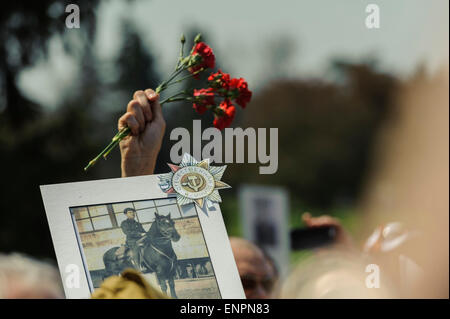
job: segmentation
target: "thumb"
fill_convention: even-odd
[[[159,96],[158,94],[158,98],[156,101],[152,102],[151,103],[152,111],[154,115],[154,119],[159,121],[164,120],[162,110],[162,108],[159,101]]]
[[[159,96],[156,92],[151,89],[147,89],[146,91],[145,89],[145,93],[150,103],[150,104],[154,118],[152,119],[157,120],[163,120],[162,108],[159,102]]]
[[[312,218],[310,213],[308,212],[306,212],[302,214],[302,220],[307,226],[311,226],[312,222],[311,220]]]

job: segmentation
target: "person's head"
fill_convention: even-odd
[[[57,268],[47,263],[30,258],[20,254],[12,254],[8,255],[0,254],[0,299],[59,299],[64,297],[61,281]]]
[[[269,262],[262,250],[252,243],[242,238],[231,237],[230,240],[231,246],[243,286],[247,298],[252,299],[259,299],[270,298],[276,281],[276,271],[273,264]]]
[[[129,219],[134,219],[135,217],[136,211],[132,208],[126,208],[124,211],[124,213],[127,217]]]

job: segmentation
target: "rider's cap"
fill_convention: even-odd
[[[125,215],[130,211],[136,212],[135,209],[131,208],[127,208],[126,209],[125,208],[123,212]]]

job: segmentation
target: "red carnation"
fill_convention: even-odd
[[[195,45],[192,55],[195,59],[199,59],[197,58],[200,57],[199,61],[195,63],[192,67],[188,68],[191,73],[194,73],[201,69],[214,68],[215,64],[215,57],[211,48],[203,42],[200,42]]]
[[[229,127],[233,120],[235,115],[235,108],[232,104],[230,100],[226,99],[219,106],[219,108],[216,113],[215,118],[213,123],[215,127],[221,130],[227,127]]]
[[[232,97],[236,102],[238,104],[242,107],[245,108],[248,102],[249,104],[250,101],[252,96],[252,92],[248,89],[248,85],[245,79],[241,78],[237,79],[238,78],[234,78],[230,80],[229,89],[232,93]]]
[[[228,90],[230,82],[230,76],[228,73],[224,73],[219,69],[217,73],[212,73],[208,78],[209,83],[210,87],[217,89],[221,89]]]
[[[194,100],[193,107],[199,114],[203,114],[207,109],[207,106],[213,105],[215,104],[214,99],[214,91],[211,87],[206,89],[194,89],[194,93],[193,94]]]

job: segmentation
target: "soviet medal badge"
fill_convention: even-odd
[[[168,164],[172,172],[159,175],[160,182],[159,185],[164,192],[170,194],[176,194],[178,205],[185,205],[194,203],[201,208],[206,204],[209,208],[215,203],[220,203],[221,199],[218,190],[232,187],[220,180],[227,166],[210,166],[209,159],[198,161],[190,155],[186,153],[183,157],[180,165]]]

